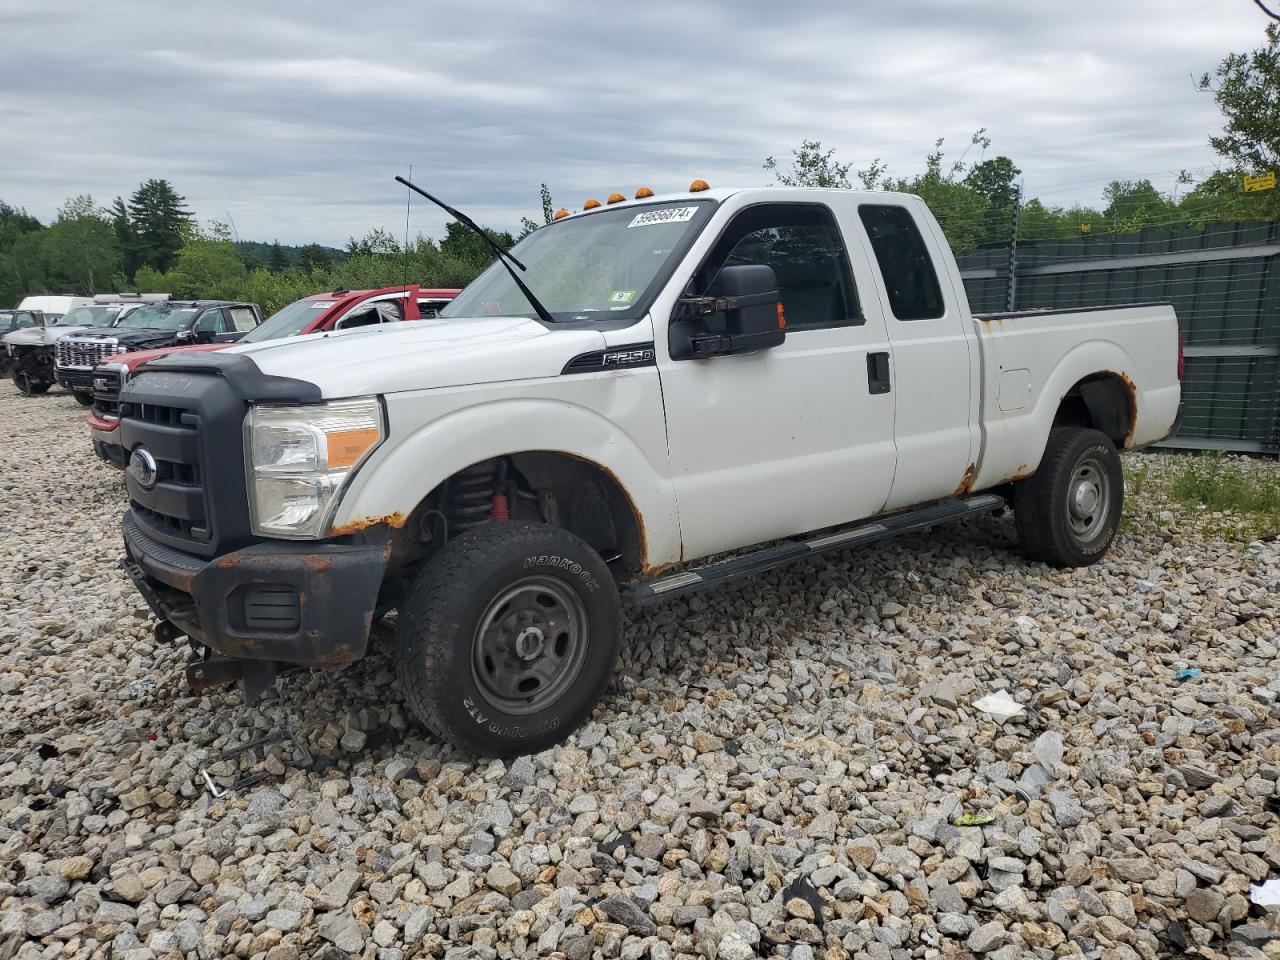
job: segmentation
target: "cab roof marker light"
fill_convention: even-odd
[[[569,212],[566,208],[562,208],[553,213],[553,221],[562,219],[569,216]]]
[[[635,197],[636,200],[652,197],[654,196],[654,191],[646,186],[641,186],[636,190]]]
[[[596,199],[590,198],[583,203],[583,210],[598,208],[602,204]]]
[[[625,201],[625,197],[622,193],[614,192],[607,197],[607,203],[611,205],[617,203]]]
[[[689,192],[701,192],[709,189],[709,184],[704,179],[694,179],[690,185]]]

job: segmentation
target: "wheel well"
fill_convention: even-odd
[[[637,576],[647,563],[644,535],[637,510],[617,479],[600,465],[560,451],[531,451],[497,457],[473,464],[447,478],[420,501],[393,541],[393,566],[403,569],[416,567],[448,540],[475,523],[489,521],[489,501],[482,490],[505,495],[510,519],[549,523],[581,537],[624,578]]]
[[[1062,398],[1053,422],[1053,427],[1074,426],[1096,429],[1108,436],[1122,449],[1131,444],[1136,423],[1136,401],[1134,383],[1124,374],[1103,373],[1090,376],[1076,383]]]

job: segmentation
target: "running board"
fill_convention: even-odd
[[[925,507],[866,521],[825,534],[799,539],[786,540],[757,550],[644,582],[633,583],[624,589],[624,597],[643,605],[678,597],[827,553],[885,540],[907,533],[977,514],[996,511],[1007,505],[1004,498],[988,493],[945,500]]]

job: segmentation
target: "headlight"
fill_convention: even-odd
[[[245,440],[251,517],[254,534],[292,539],[315,539],[325,536],[344,485],[385,436],[382,407],[377,398],[367,397],[307,406],[254,406],[245,422]]]

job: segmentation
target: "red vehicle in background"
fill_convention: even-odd
[[[141,364],[177,351],[208,352],[242,344],[382,323],[409,321],[433,317],[461,291],[453,288],[428,288],[410,285],[359,291],[341,289],[300,299],[283,308],[234,343],[210,343],[121,353],[108,358],[94,369],[93,402],[87,416],[94,451],[100,458],[121,468],[126,465],[128,453],[117,440],[119,394],[123,385]]]

